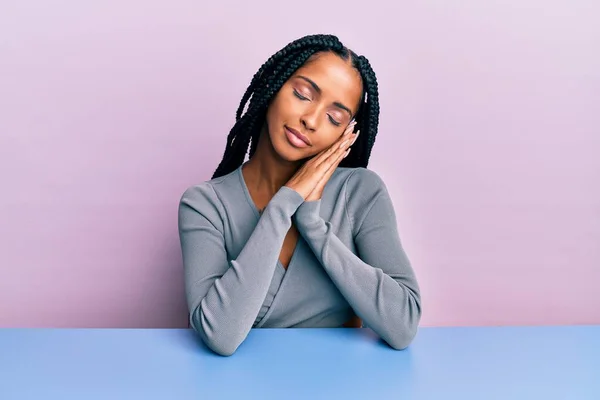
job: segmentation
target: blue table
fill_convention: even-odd
[[[222,357],[211,353],[190,330],[61,329],[0,329],[0,399],[103,399],[107,400],[128,399],[411,399],[529,399],[600,399],[600,326],[566,327],[446,328],[422,328],[409,350],[396,351],[386,347],[369,329],[321,329],[253,330],[234,356]]]

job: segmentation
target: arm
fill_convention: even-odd
[[[265,209],[256,227],[236,259],[229,262],[225,246],[223,222],[218,209],[220,203],[212,187],[208,183],[190,188],[183,194],[179,206],[179,233],[184,266],[186,295],[192,327],[212,350],[222,355],[232,355],[245,338],[251,329],[269,288],[285,236],[291,225],[291,217],[303,200],[301,196],[290,188],[282,187],[275,195]]]
[[[348,215],[355,227],[354,240],[358,255],[356,255],[333,233],[331,224],[320,217],[319,212],[321,200],[306,202],[300,206],[295,216],[296,225],[332,280],[358,316],[393,348],[398,349],[406,348],[413,339],[416,333],[421,314],[421,305],[419,289],[414,272],[400,242],[393,205],[385,186],[379,177],[369,170],[362,169],[353,173],[361,176],[359,182],[348,196],[356,200],[351,206],[346,202],[349,211]]]

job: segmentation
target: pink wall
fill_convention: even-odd
[[[185,188],[208,178],[219,161],[237,104],[252,75],[269,54],[298,36],[314,32],[331,32],[370,58],[380,80],[382,109],[380,132],[370,166],[384,177],[395,200],[402,237],[422,284],[425,312],[422,325],[568,324],[600,323],[600,29],[597,19],[600,7],[593,1],[550,2],[539,0],[432,2],[422,5],[385,1],[366,12],[362,1],[342,7],[336,3],[308,0],[299,8],[280,1],[241,2],[229,11],[223,2],[121,0],[110,2],[55,1],[53,5],[39,1],[9,1],[0,14],[0,326],[105,327],[177,327],[187,325],[176,218],[178,199]]]

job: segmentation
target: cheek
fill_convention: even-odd
[[[287,98],[280,92],[272,101],[268,111],[268,117],[272,120],[285,120],[293,110],[294,105],[291,99]]]
[[[280,102],[275,99],[271,104],[267,110],[266,119],[267,124],[271,130],[277,126],[282,124],[282,119],[281,106]]]
[[[333,145],[337,143],[343,133],[335,129],[331,129],[326,132],[322,132],[318,142],[316,143],[313,149],[315,153],[318,153],[329,148]]]

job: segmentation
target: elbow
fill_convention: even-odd
[[[222,334],[218,332],[214,332],[208,333],[204,330],[200,329],[196,329],[197,332],[206,346],[215,353],[222,356],[227,357],[231,356],[235,353],[242,342],[242,340],[238,340],[230,335]]]
[[[226,357],[233,355],[244,340],[241,334],[232,334],[232,331],[224,332],[220,329],[211,325],[201,316],[200,316],[199,320],[192,320],[191,325],[194,330],[200,337],[205,345],[216,354]]]
[[[209,348],[215,353],[221,356],[228,357],[233,355],[236,351],[240,343],[232,342],[234,341],[224,340],[222,338],[218,339],[214,339],[216,338],[208,339],[203,340]]]
[[[389,338],[386,341],[394,350],[403,350],[409,347],[415,338],[417,334],[421,316],[421,308],[419,299],[414,299],[405,316],[397,318],[398,323],[389,334]]]
[[[413,341],[416,336],[417,330],[417,323],[413,326],[405,326],[398,332],[392,334],[386,341],[391,348],[397,350],[404,350],[408,348]]]

